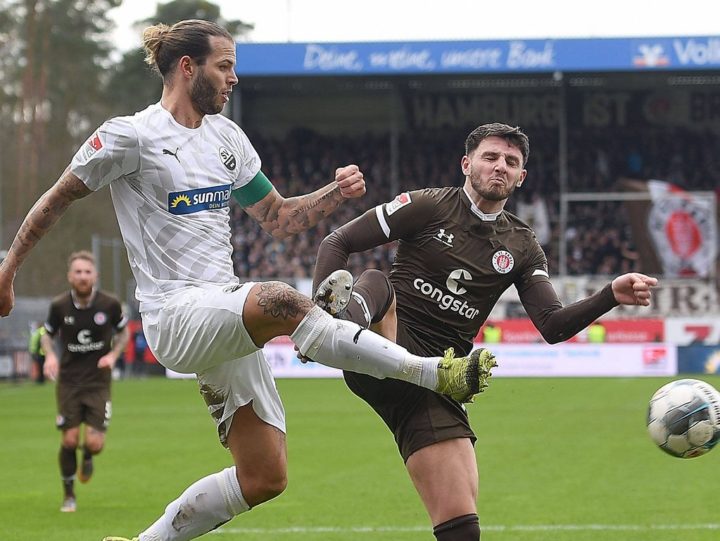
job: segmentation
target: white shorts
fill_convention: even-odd
[[[261,350],[253,343],[244,326],[242,319],[242,310],[248,294],[255,282],[250,282],[240,285],[188,287],[173,292],[161,309],[143,313],[143,327],[149,347],[162,365],[176,372],[197,374],[200,391],[208,406],[208,410],[216,422],[220,439],[224,446],[234,411],[252,401],[253,409],[260,419],[284,432],[286,431],[284,409],[269,366]]]

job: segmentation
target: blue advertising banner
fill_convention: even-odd
[[[700,345],[693,345],[689,346],[678,346],[678,373],[713,374],[720,374],[720,345],[716,346]]]
[[[321,75],[376,75],[474,73],[518,73],[572,71],[708,70],[720,69],[720,36],[690,37],[667,37],[482,41],[399,42],[357,43],[236,43],[237,61],[236,71],[239,76]]]

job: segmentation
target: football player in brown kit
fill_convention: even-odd
[[[111,414],[111,374],[115,363],[128,342],[128,331],[119,301],[113,296],[95,288],[98,276],[93,255],[87,251],[78,251],[69,256],[68,280],[71,287],[70,291],[60,295],[52,301],[45,327],[47,331],[41,338],[46,355],[44,371],[48,379],[57,380],[56,394],[58,411],[57,426],[62,432],[59,461],[64,490],[64,499],[60,510],[64,512],[76,511],[74,484],[76,473],[82,483],[88,482],[93,472],[93,456],[102,451]],[[78,470],[77,452],[81,439],[80,424],[84,424],[82,443],[83,456]],[[55,352],[53,338],[57,338],[59,343],[60,360]]]
[[[391,202],[376,207],[327,236],[320,245],[314,277],[315,301],[329,312],[362,325],[393,340],[415,354],[438,354],[447,344],[464,354],[471,350],[473,340],[501,294],[512,285],[516,287],[525,310],[546,341],[553,344],[568,339],[618,304],[649,305],[652,288],[658,280],[635,272],[618,277],[594,295],[563,308],[549,279],[546,257],[531,228],[503,208],[509,196],[526,181],[529,140],[521,129],[497,123],[479,126],[467,136],[461,167],[465,180],[462,187],[429,188],[400,194]],[[477,511],[478,472],[473,445],[476,439],[463,406],[448,397],[392,379],[378,380],[351,372],[343,372],[348,387],[372,407],[392,431],[407,470],[427,510],[438,541],[476,541],[481,537]],[[389,277],[377,270],[366,270],[354,283],[345,269],[349,255],[396,240],[400,241]]]

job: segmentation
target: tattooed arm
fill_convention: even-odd
[[[274,189],[258,202],[245,207],[245,211],[257,221],[264,230],[276,238],[286,238],[313,227],[321,220],[333,212],[345,199],[360,197],[365,193],[365,184],[363,174],[355,164],[337,169],[334,182],[312,193],[296,197],[284,198]]]
[[[8,316],[14,305],[14,296],[13,285],[15,274],[28,254],[37,243],[54,225],[73,201],[86,196],[93,192],[78,178],[68,168],[51,188],[41,196],[28,213],[20,227],[6,256],[0,265],[0,316]]]

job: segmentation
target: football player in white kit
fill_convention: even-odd
[[[196,373],[201,392],[218,427],[221,442],[230,450],[235,465],[197,481],[167,506],[164,513],[135,539],[142,541],[184,541],[209,532],[252,507],[279,495],[286,487],[287,475],[284,410],[268,365],[262,355],[262,345],[276,336],[289,335],[303,356],[340,369],[405,380],[466,402],[485,387],[495,360],[487,350],[478,350],[465,357],[455,357],[451,349],[442,357],[418,357],[399,346],[350,322],[335,319],[287,284],[279,282],[241,282],[233,273],[228,204],[233,196],[268,233],[281,239],[312,227],[345,200],[365,194],[364,174],[354,165],[338,168],[333,183],[312,193],[290,198],[281,197],[260,169],[260,159],[244,133],[220,113],[236,83],[234,39],[225,29],[209,21],[187,20],[170,27],[162,24],[146,28],[143,37],[148,63],[163,77],[161,101],[134,115],[107,120],[76,153],[69,167],[28,213],[0,267],[0,315],[8,315],[14,303],[13,282],[16,271],[32,248],[74,201],[108,185],[135,280],[145,335],[154,354],[163,365],[178,372]]]

